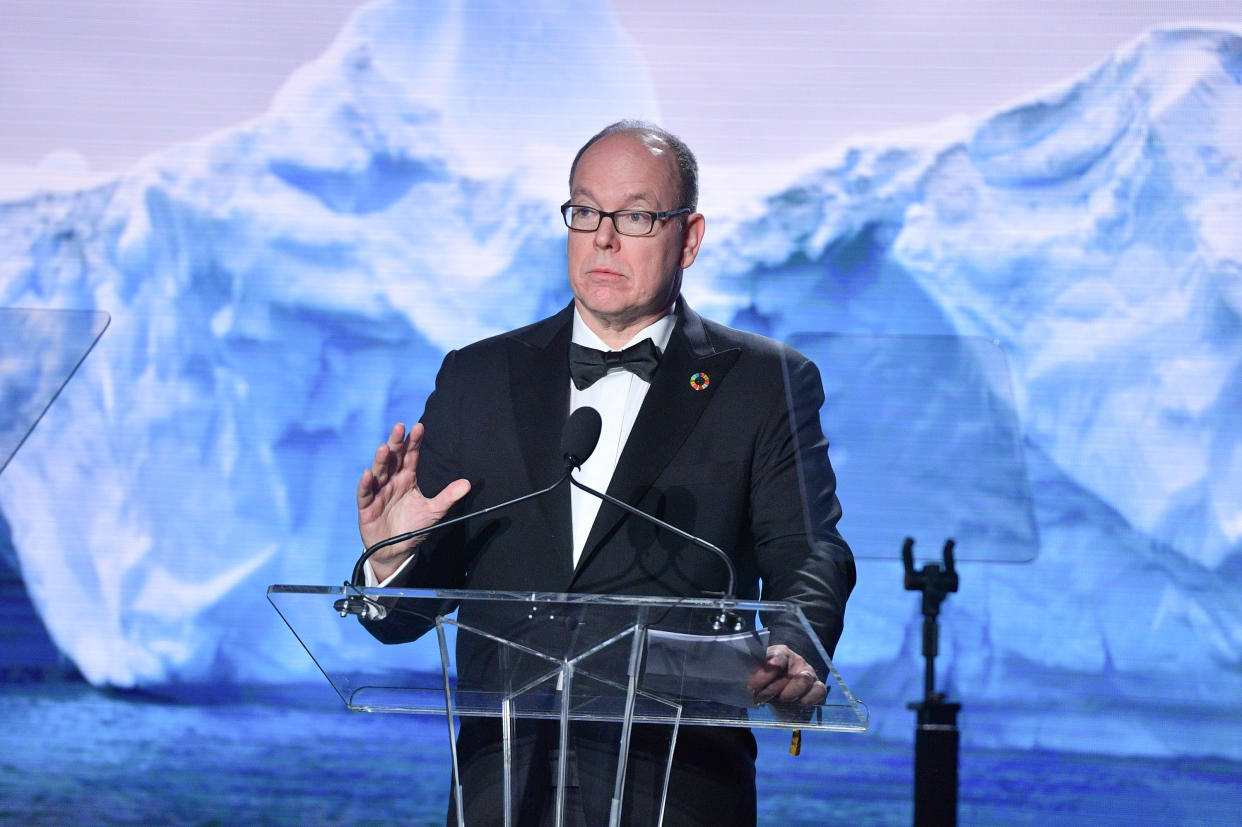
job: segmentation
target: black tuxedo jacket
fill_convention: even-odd
[[[818,371],[809,360],[780,343],[704,320],[679,300],[673,332],[610,482],[608,494],[714,544],[730,555],[738,575],[737,596],[798,602],[830,656],[840,635],[844,605],[856,578],[852,555],[835,528],[841,514],[818,413],[824,397]],[[569,350],[573,305],[550,318],[447,354],[421,420],[426,428],[417,468],[418,485],[429,496],[461,476],[473,486],[454,513],[470,513],[550,485],[564,472],[560,440],[569,411]],[[420,546],[416,563],[405,568],[391,586],[697,597],[725,590],[728,572],[717,556],[604,502],[577,565],[573,567],[569,487],[563,485],[550,494],[447,528]],[[754,741],[746,729],[682,727],[668,800],[683,823],[754,823]],[[464,719],[457,744],[469,818],[483,822],[499,817],[499,728],[494,720]],[[559,645],[579,653],[594,643],[587,623],[569,632],[517,608],[511,612],[462,606],[457,620],[552,654]],[[587,824],[607,817],[588,810],[610,794],[617,732],[579,723],[573,735]],[[523,684],[523,666],[495,648],[458,636],[459,689],[473,683],[484,690]],[[521,722],[515,762],[533,776],[521,782],[527,815],[546,809],[547,745],[554,731],[537,722]],[[630,765],[637,779],[648,769],[655,782],[628,787],[626,813],[641,813],[658,801],[663,776],[658,756],[666,731],[636,726]],[[422,634],[432,618],[395,615],[366,625],[379,639],[396,643]],[[773,627],[770,643],[785,643],[824,671],[810,644],[798,631]],[[611,630],[594,628],[599,640]]]
[[[841,633],[844,605],[856,578],[852,555],[835,528],[841,512],[818,414],[824,397],[818,370],[808,359],[778,342],[707,321],[679,300],[674,329],[609,485],[609,494],[718,546],[731,556],[737,572],[737,597],[792,601],[800,604],[830,656]],[[453,513],[469,513],[552,484],[564,471],[559,442],[569,411],[568,355],[573,305],[550,318],[447,354],[422,418],[426,429],[417,469],[419,486],[429,497],[460,476],[470,480],[473,489]],[[718,557],[605,502],[600,509],[577,566],[573,567],[569,488],[564,485],[549,495],[460,524],[423,544],[417,565],[409,567],[391,586],[678,596],[702,596],[725,589],[727,572]],[[772,642],[784,642],[814,661],[804,641],[782,640],[775,631]],[[382,638],[406,638],[395,625],[371,629]]]

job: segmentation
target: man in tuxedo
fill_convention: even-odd
[[[682,140],[651,124],[619,121],[590,139],[572,163],[565,216],[572,305],[550,318],[447,354],[420,422],[408,431],[398,423],[361,478],[357,491],[360,531],[366,545],[546,487],[565,470],[558,446],[569,412],[588,405],[602,414],[601,438],[577,479],[726,550],[737,572],[737,596],[798,602],[830,656],[841,634],[844,605],[856,578],[851,553],[835,528],[841,512],[818,414],[824,395],[816,366],[783,344],[703,319],[680,298],[683,271],[694,262],[704,237],[705,219],[697,210],[697,164]],[[434,532],[416,551],[412,543],[384,548],[369,560],[368,584],[523,591],[580,592],[693,597],[725,591],[726,569],[714,555],[579,489],[562,486],[550,494]],[[745,728],[683,727],[677,739],[665,821],[680,824],[746,824],[755,822],[755,740]],[[747,684],[756,704],[814,705],[826,698],[824,665],[807,640],[774,629],[766,657]],[[488,823],[500,816],[499,729],[493,720],[464,721],[458,740],[467,823]],[[606,819],[611,780],[606,753],[616,750],[615,731],[584,726],[575,730],[572,816],[591,824]],[[637,824],[653,818],[659,803],[643,800],[662,785],[659,727],[636,727],[624,813]],[[525,772],[520,823],[538,823],[548,811],[552,730],[530,722],[519,730]],[[377,638],[395,642],[416,633],[391,620],[367,624]],[[469,658],[459,651],[459,672]]]

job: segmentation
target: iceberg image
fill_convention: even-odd
[[[921,676],[917,598],[901,590],[900,548],[881,529],[923,509],[960,526],[962,590],[945,604],[940,664],[949,691],[965,699],[978,742],[1127,753],[1242,755],[1237,729],[1242,668],[1242,254],[1242,29],[1154,28],[1072,80],[987,113],[835,145],[762,172],[704,166],[702,177],[709,238],[685,281],[688,300],[708,316],[788,341],[818,359],[830,399],[822,414],[841,484],[845,534],[861,561],[837,663],[881,734],[906,730]],[[542,317],[568,303],[560,204],[572,153],[592,132],[620,117],[661,117],[643,58],[603,3],[577,10],[573,25],[592,25],[597,41],[565,76],[561,17],[399,1],[362,7],[326,54],[294,74],[262,117],[150,157],[116,178],[72,192],[33,191],[0,204],[0,307],[106,310],[111,326],[0,476],[0,507],[27,590],[53,640],[92,684],[119,687],[313,680],[315,668],[263,597],[271,583],[340,583],[360,551],[352,496],[358,475],[394,421],[415,421],[446,350]],[[990,343],[1002,360],[1027,479],[1019,492],[959,495],[968,468],[928,462],[902,481],[900,499],[849,481],[879,477],[850,446],[900,438],[933,454],[975,438],[978,424],[941,406],[840,392],[867,382],[867,362],[837,349],[842,336],[861,343],[923,337]],[[1031,553],[1010,558],[971,546],[970,526],[1007,511],[1032,515]],[[945,536],[918,536],[920,555],[936,555]],[[918,374],[935,383],[941,363],[924,358]],[[508,73],[519,62],[547,73]],[[1196,715],[1153,713],[1182,706]]]

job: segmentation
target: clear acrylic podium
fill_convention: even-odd
[[[350,710],[413,713],[445,716],[451,744],[453,787],[459,824],[465,823],[454,727],[462,718],[499,718],[502,733],[506,824],[512,823],[515,797],[513,734],[517,719],[542,719],[557,724],[560,741],[556,766],[556,824],[562,824],[569,738],[574,721],[615,724],[619,737],[610,824],[620,824],[631,733],[635,724],[666,724],[670,733],[664,778],[666,786],[678,727],[692,725],[865,732],[868,712],[852,696],[796,605],[776,602],[726,601],[716,598],[680,599],[589,594],[559,594],[273,585],[267,597]],[[829,688],[828,700],[816,707],[753,705],[746,681],[770,644],[785,643],[815,663]],[[364,600],[369,612],[384,618],[360,622],[354,614],[340,615],[350,598],[356,610]]]

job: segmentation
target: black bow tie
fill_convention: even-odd
[[[570,372],[573,383],[580,390],[584,390],[615,368],[628,370],[646,381],[650,382],[659,364],[660,353],[652,340],[648,338],[621,351],[601,351],[570,342]]]

